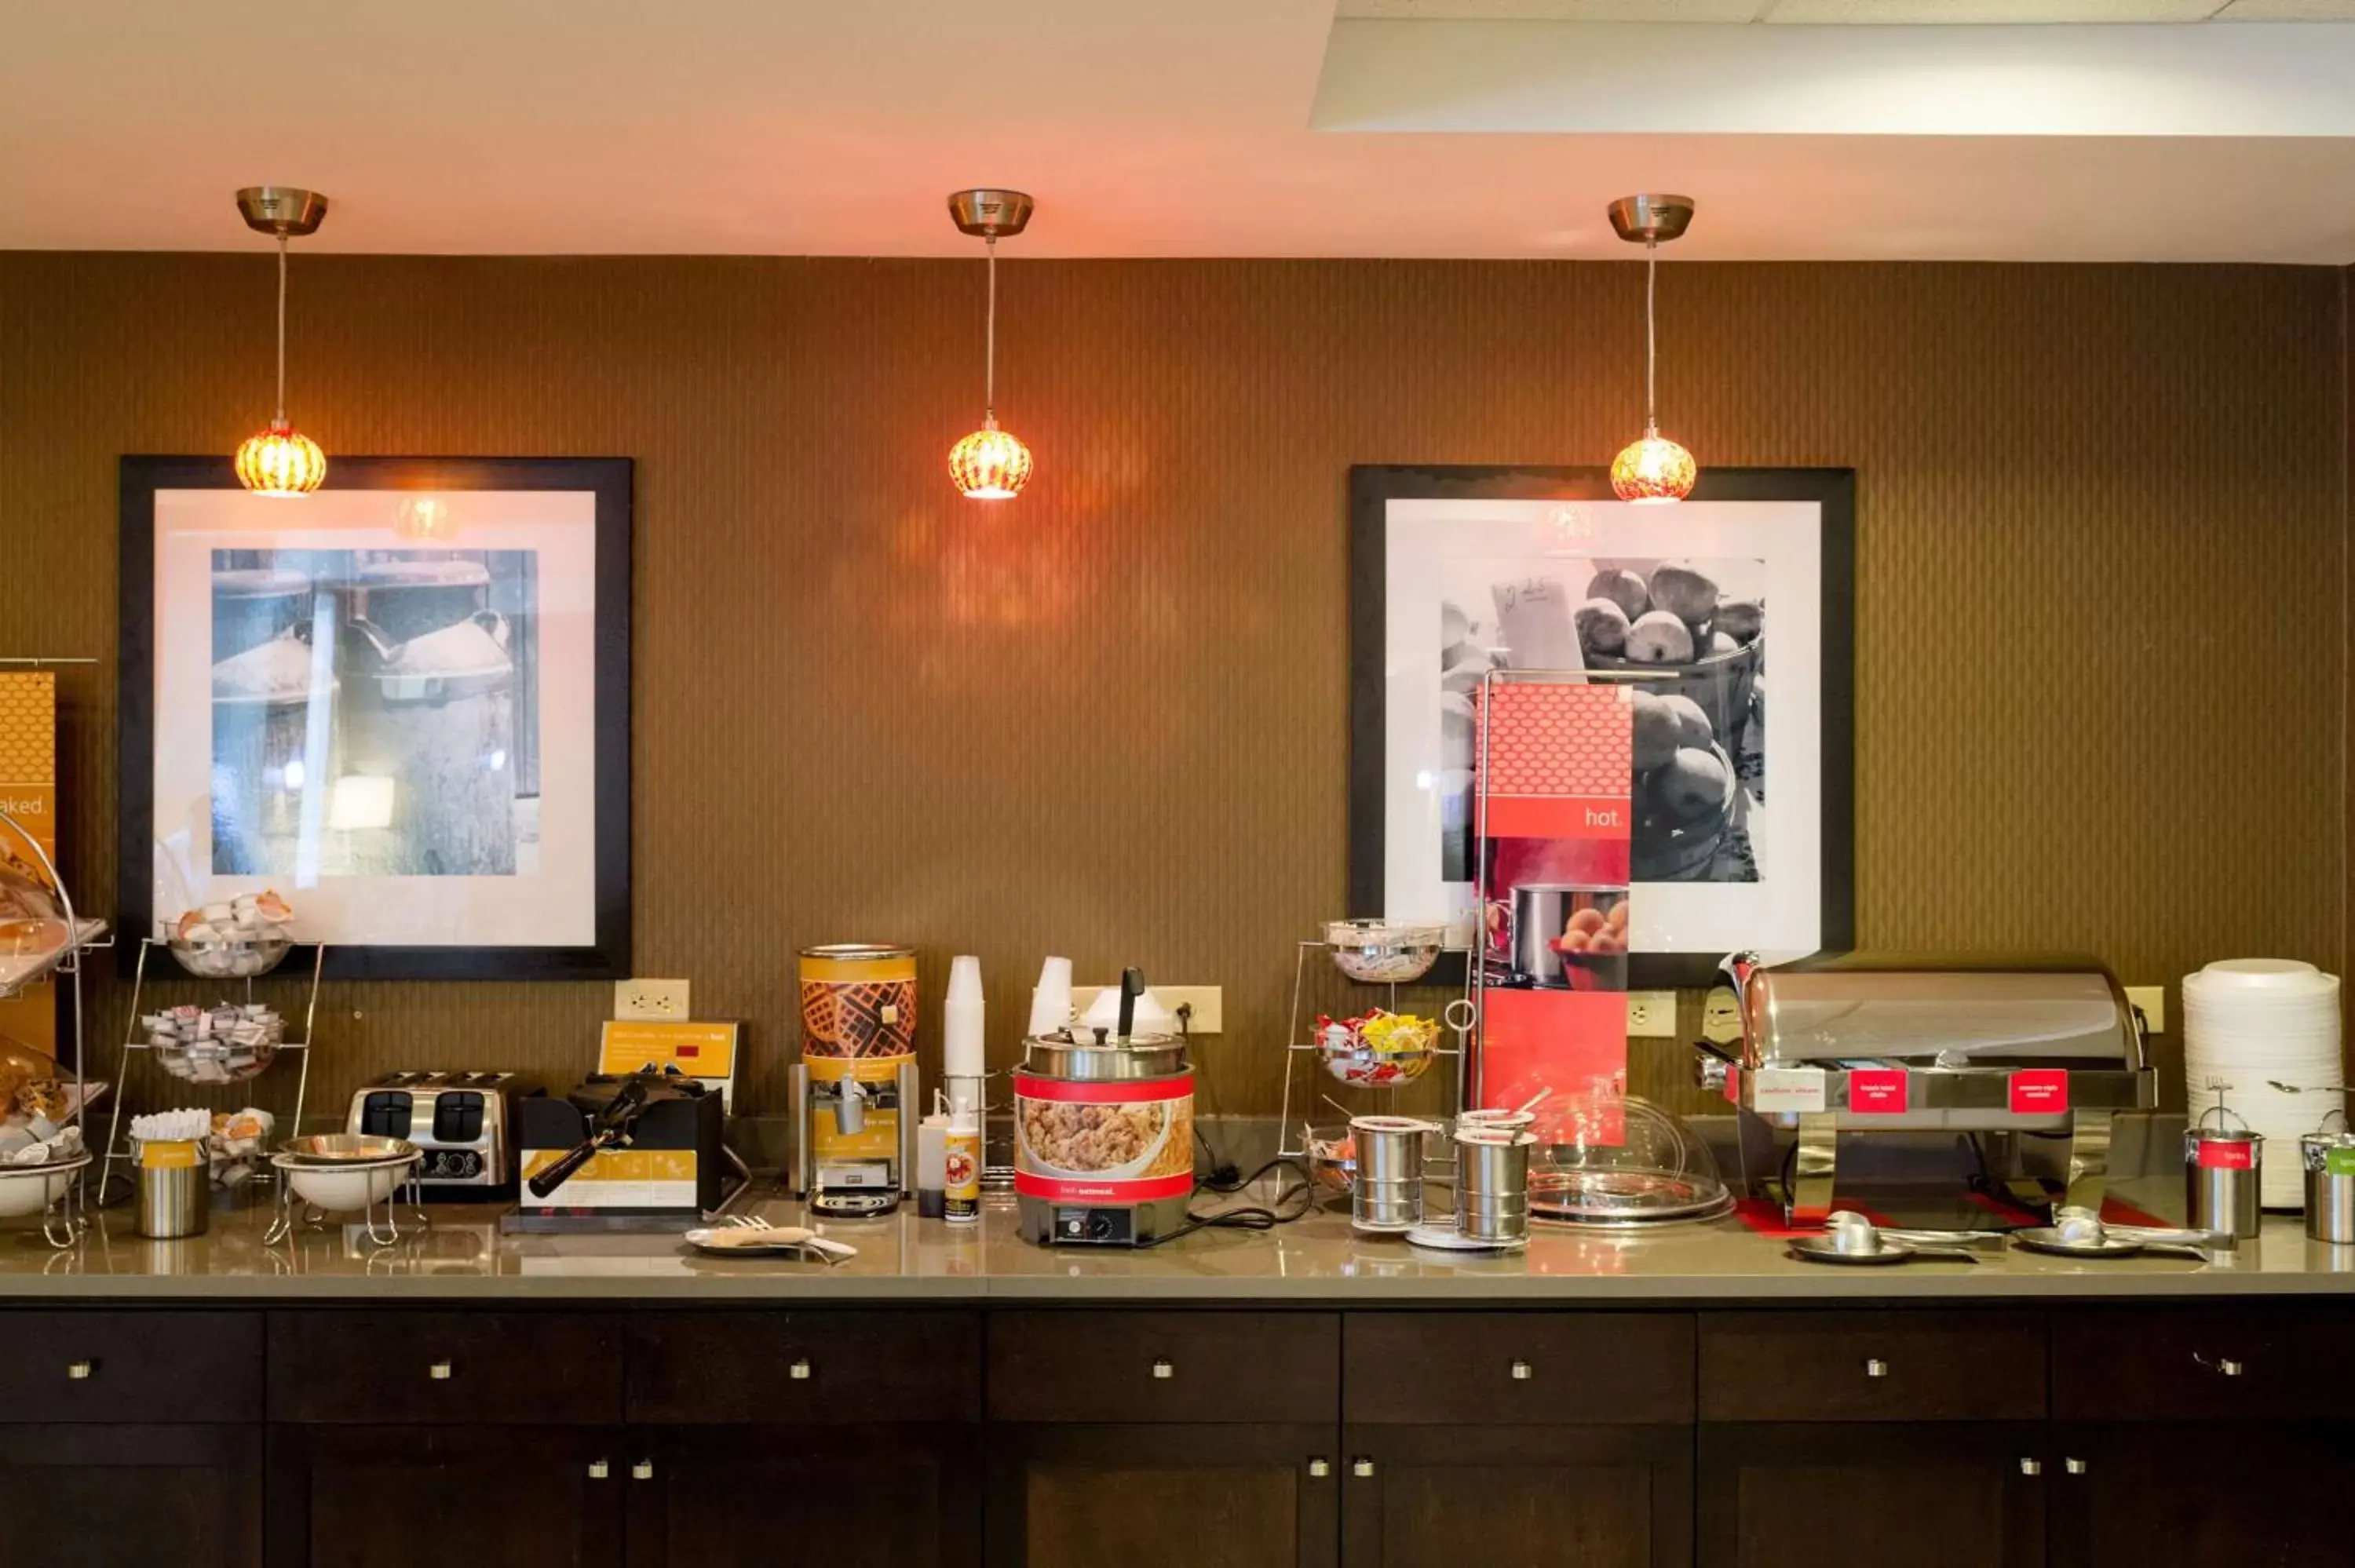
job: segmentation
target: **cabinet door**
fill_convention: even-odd
[[[1828,1563],[1891,1563],[1911,1568],[2034,1568],[2045,1561],[2046,1436],[2041,1424],[1710,1424],[1700,1428],[1697,1559],[1704,1568],[1820,1568]]]
[[[993,1568],[1332,1568],[1337,1561],[1337,1431],[1333,1425],[996,1425],[989,1429],[988,1560]]]
[[[1648,1426],[1352,1426],[1345,1434],[1342,1478],[1343,1558],[1349,1568],[1414,1568],[1475,1559],[1486,1568],[1572,1564],[1580,1568],[1681,1568],[1691,1562],[1692,1428],[1682,1425]]]
[[[260,1559],[261,1493],[261,1436],[257,1428],[230,1426],[9,1425],[0,1425],[0,1516],[14,1547],[0,1547],[0,1562],[72,1563],[84,1568],[246,1568]]]
[[[2355,1493],[2355,1427],[2324,1425],[2138,1423],[2058,1427],[2052,1445],[2053,1555],[2056,1568],[2257,1568],[2355,1563],[2347,1527],[2347,1499]]]
[[[416,1568],[421,1563],[464,1563],[468,1568],[618,1568],[623,1562],[623,1494],[628,1470],[620,1432],[606,1427],[273,1426],[269,1442],[268,1560],[272,1568]]]
[[[642,1426],[626,1434],[629,1563],[631,1568],[967,1568],[981,1562],[980,1438],[977,1425]]]

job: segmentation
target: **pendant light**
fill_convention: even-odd
[[[1637,503],[1679,503],[1691,492],[1698,475],[1694,459],[1686,448],[1659,435],[1656,411],[1656,344],[1655,302],[1657,248],[1661,242],[1674,240],[1687,231],[1696,207],[1689,197],[1669,195],[1636,195],[1617,199],[1608,208],[1612,227],[1622,239],[1646,246],[1646,339],[1645,428],[1643,436],[1618,452],[1610,468],[1614,492],[1623,501]]]
[[[950,472],[960,492],[968,498],[993,501],[1009,499],[1018,494],[1030,475],[1033,459],[1027,445],[999,428],[995,411],[996,242],[1000,237],[1019,235],[1026,227],[1035,206],[1029,195],[1009,190],[975,189],[954,193],[947,198],[950,214],[962,233],[985,238],[988,266],[988,297],[986,346],[986,409],[984,425],[957,442],[949,455]]]
[[[237,196],[239,207],[249,227],[276,238],[278,251],[276,411],[269,427],[242,442],[235,457],[235,471],[245,488],[258,494],[283,498],[298,497],[316,490],[324,480],[327,461],[316,443],[293,429],[285,413],[285,313],[288,239],[314,232],[326,214],[327,199],[311,191],[290,187],[261,186],[241,189]]]

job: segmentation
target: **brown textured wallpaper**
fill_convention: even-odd
[[[1039,476],[1018,503],[988,509],[949,491],[943,453],[979,415],[980,262],[296,257],[293,287],[292,410],[332,454],[614,454],[636,459],[636,927],[639,971],[691,978],[698,1012],[752,1021],[755,1106],[777,1107],[792,1046],[794,949],[813,941],[893,938],[922,947],[929,1003],[954,950],[983,955],[1002,1063],[1041,954],[1070,952],[1089,979],[1136,961],[1161,980],[1224,985],[1228,1029],[1201,1051],[1209,1110],[1273,1109],[1295,941],[1343,910],[1346,467],[1354,462],[1602,462],[1639,423],[1640,274],[1632,264],[1021,261],[1003,269],[1002,414],[1038,450]],[[2345,959],[2346,277],[2339,269],[1692,264],[1662,275],[1665,424],[1707,463],[1852,465],[1859,472],[1858,918],[1866,944],[2088,949],[2143,983],[2230,952]],[[112,884],[115,458],[123,452],[228,451],[269,412],[271,263],[260,252],[238,256],[0,255],[0,653],[97,653],[101,665],[63,676],[69,865],[104,903]],[[393,1064],[517,1064],[567,1080],[588,1060],[602,986],[338,987],[319,1027],[318,1104]],[[1638,1083],[1681,1084],[1683,1051],[1642,1044]],[[106,1064],[123,1022],[121,988],[108,987],[93,1019]]]

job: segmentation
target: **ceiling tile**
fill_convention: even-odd
[[[2246,21],[2355,21],[2355,0],[2232,0],[2217,16],[2218,20]]]
[[[2224,0],[1769,0],[1761,20],[1778,24],[1955,25],[2144,24],[2192,22],[2207,19]]]
[[[1470,21],[1493,20],[1539,20],[1597,22],[1748,23],[1773,0],[1340,0],[1337,14],[1348,18],[1416,19]]]

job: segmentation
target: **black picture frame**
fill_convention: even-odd
[[[1348,907],[1354,916],[1384,914],[1387,547],[1387,505],[1397,500],[1614,501],[1608,471],[1604,467],[1355,465],[1349,472],[1349,716]],[[1809,502],[1820,508],[1822,593],[1820,951],[1836,954],[1854,943],[1854,719],[1855,471],[1838,468],[1703,468],[1690,499],[1696,502]],[[1632,953],[1629,984],[1634,989],[1705,988],[1714,983],[1722,956],[1704,953]],[[1451,951],[1431,973],[1431,984],[1461,984],[1465,955]]]
[[[330,945],[323,972],[331,980],[589,980],[627,978],[632,972],[631,854],[631,608],[634,462],[626,458],[338,457],[333,460],[322,490],[472,492],[571,491],[591,493],[594,508],[593,754],[594,940],[587,947]],[[120,459],[117,884],[119,959],[126,972],[138,961],[141,938],[155,929],[152,903],[155,725],[154,672],[155,496],[161,492],[240,488],[231,459],[218,456],[127,455]],[[300,948],[286,960],[290,969],[308,965],[311,954]]]

